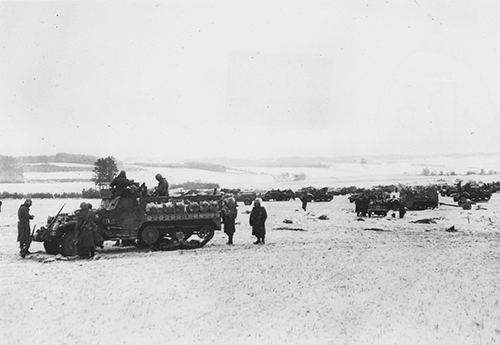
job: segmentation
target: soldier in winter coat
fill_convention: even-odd
[[[31,233],[30,226],[30,220],[34,218],[34,216],[29,214],[29,210],[33,202],[29,199],[26,199],[24,203],[19,207],[18,212],[18,234],[17,241],[19,242],[20,246],[21,253],[29,241]],[[29,252],[26,253],[29,254]]]
[[[251,212],[249,220],[252,227],[252,235],[257,237],[257,241],[253,244],[265,244],[265,222],[267,218],[267,213],[265,209],[261,204],[261,200],[257,198],[254,202],[254,206]]]
[[[89,204],[82,202],[80,206],[80,210],[77,216],[77,223],[76,227],[78,230],[78,253],[80,257],[85,258],[92,258],[95,253],[95,244],[94,233],[96,224],[95,221],[95,216],[93,212],[89,209]]]
[[[235,231],[235,220],[237,216],[237,205],[234,197],[230,197],[224,201],[222,209],[222,215],[224,226],[224,231],[228,236],[228,240],[227,244],[232,246],[233,242],[233,235]]]

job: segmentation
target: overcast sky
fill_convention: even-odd
[[[67,152],[103,155],[112,154],[122,159],[158,159],[162,160],[222,156],[245,158],[286,156],[347,155],[353,154],[487,152],[500,150],[500,5],[494,1],[443,1],[431,0],[389,1],[273,1],[269,0],[159,1],[86,1],[0,1],[0,154],[16,155]]]

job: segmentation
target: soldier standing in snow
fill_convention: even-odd
[[[265,244],[265,222],[267,218],[267,213],[264,207],[261,206],[261,199],[255,199],[253,208],[250,215],[249,220],[252,227],[252,235],[256,236],[257,240],[254,244]]]
[[[89,208],[89,204],[82,202],[80,206],[80,211],[77,216],[77,223],[76,227],[78,230],[78,253],[80,257],[85,258],[92,258],[95,253],[95,245],[94,232],[96,224],[95,223],[95,216],[93,212]]]
[[[302,203],[302,208],[305,212],[306,210],[308,201],[309,202],[311,198],[312,200],[312,195],[309,193],[305,193],[301,195],[300,199]]]
[[[228,240],[227,244],[232,246],[233,242],[233,235],[235,231],[235,220],[237,216],[237,205],[234,197],[230,197],[224,200],[222,210],[222,215],[224,226],[224,231],[228,236]]]
[[[24,203],[19,207],[18,212],[18,235],[17,240],[20,244],[20,253],[22,254],[23,250],[28,243],[30,239],[31,232],[30,227],[30,220],[34,218],[34,216],[29,214],[29,209],[33,203],[30,199],[26,199]],[[26,254],[30,254],[29,250]]]

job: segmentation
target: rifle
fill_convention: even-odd
[[[50,224],[47,226],[47,230],[48,229],[54,224],[61,212],[65,206],[65,203],[64,203],[56,215],[52,220]]]
[[[21,253],[21,257],[24,259],[28,251],[31,244],[36,227],[36,225],[34,226],[28,241],[26,245],[22,248]]]

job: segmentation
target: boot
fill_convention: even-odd
[[[259,244],[261,243],[261,242],[259,237],[257,237],[257,241],[252,244],[256,244],[254,245]]]
[[[261,239],[261,244],[265,244],[265,239],[263,236]]]

